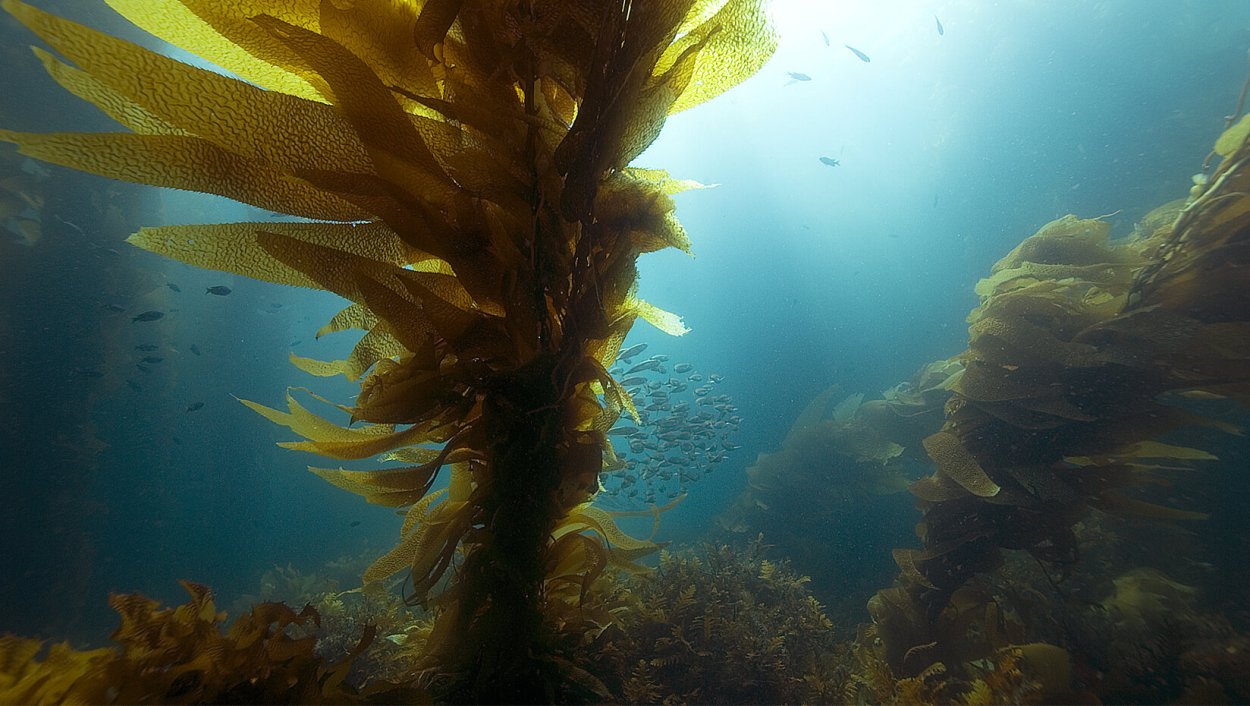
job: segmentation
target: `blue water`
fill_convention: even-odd
[[[629,341],[722,375],[743,419],[738,450],[664,519],[661,538],[696,540],[737,496],[756,454],[774,451],[803,405],[830,384],[874,396],[928,362],[963,350],[973,285],[995,261],[1044,223],[1067,213],[1108,217],[1119,235],[1155,205],[1183,196],[1234,104],[1248,69],[1250,4],[1239,0],[1119,0],[1103,2],[776,2],[781,46],[770,65],[721,99],[672,118],[662,136],[637,163],[717,186],[676,197],[697,258],[674,252],[643,256],[643,298],[682,315],[692,332],[675,339],[639,324]],[[96,641],[116,622],[105,601],[109,591],[139,591],[172,603],[182,599],[176,578],[210,583],[224,597],[255,591],[262,571],[289,563],[310,572],[335,557],[388,549],[398,530],[398,517],[323,483],[304,468],[333,462],[273,446],[293,437],[234,401],[233,395],[281,408],[286,386],[308,386],[334,399],[348,401],[355,386],[306,376],[287,363],[288,352],[324,359],[343,357],[355,339],[347,332],[316,341],[313,334],[341,306],[333,297],[196,270],[126,246],[121,240],[136,226],[265,218],[265,213],[217,200],[72,177],[82,189],[56,194],[66,219],[90,232],[91,247],[58,225],[34,248],[5,243],[0,264],[26,285],[6,290],[0,333],[0,395],[6,414],[24,417],[4,439],[0,561],[8,564],[0,590],[0,630]],[[60,95],[21,46],[32,39],[6,18],[0,28],[6,74],[0,87],[0,124],[17,129],[110,129],[106,121]],[[118,32],[126,28],[83,2],[34,3]],[[107,222],[99,198],[141,203],[141,223]],[[84,410],[71,428],[57,428],[63,405]],[[132,323],[129,318],[149,308],[171,312],[157,322]],[[911,523],[910,500],[900,495],[894,525]],[[101,443],[96,451],[81,451],[84,423]],[[164,357],[148,374],[133,367],[145,355]],[[233,288],[225,298],[204,293],[215,284]],[[811,81],[790,82],[787,71],[808,74]],[[862,63],[845,43],[872,57]]]

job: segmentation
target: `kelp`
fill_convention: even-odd
[[[83,651],[61,642],[45,648],[41,641],[0,635],[0,702],[34,704],[71,703],[103,704],[184,703],[347,703],[359,701],[357,694],[342,684],[352,661],[373,639],[372,628],[357,636],[356,645],[339,661],[327,664],[314,651],[316,635],[293,636],[288,632],[319,624],[319,614],[309,606],[297,613],[282,603],[261,603],[239,618],[224,633],[221,628],[226,614],[217,610],[210,591],[200,584],[181,582],[191,599],[180,607],[161,609],[157,602],[137,594],[115,594],[109,604],[121,615],[121,624],[111,637],[119,646]]]
[[[295,361],[303,370],[361,380],[361,392],[349,413],[368,426],[343,429],[289,401],[289,413],[248,405],[306,438],[289,446],[338,458],[364,458],[417,446],[440,452],[407,470],[319,474],[383,504],[410,505],[401,545],[368,575],[375,579],[409,566],[414,600],[425,603],[455,559],[458,577],[435,601],[442,612],[434,631],[441,665],[469,675],[448,697],[466,700],[546,700],[551,676],[534,664],[543,651],[538,601],[553,550],[589,544],[552,538],[557,525],[596,491],[606,443],[604,433],[629,404],[606,369],[638,317],[674,334],[685,330],[679,318],[636,297],[637,256],[667,246],[689,251],[689,240],[673,216],[672,194],[689,186],[661,171],[626,168],[657,136],[667,116],[710,99],[757,71],[776,45],[758,0],[677,0],[640,3],[591,0],[412,2],[109,0],[110,5],[144,30],[217,64],[243,80],[190,66],[13,0],[3,5],[68,61],[41,54],[51,76],[130,130],[109,134],[0,132],[26,155],[122,180],[211,193],[315,222],[156,227],[140,231],[129,242],[181,261],[274,282],[334,292],[353,303],[322,332],[358,326],[367,332],[346,362]],[[433,477],[448,463],[458,469],[446,497],[427,496]],[[582,558],[593,567],[611,552],[586,550]],[[613,540],[597,527],[585,540],[608,546]]]
[[[942,427],[941,407],[950,394],[945,387],[957,378],[962,365],[951,361],[936,361],[921,368],[911,380],[883,392],[884,399],[868,399],[860,392],[835,403],[840,388],[834,384],[815,396],[798,415],[776,451],[761,454],[747,470],[747,483],[734,504],[718,518],[718,525],[732,536],[764,534],[772,548],[770,558],[786,557],[802,572],[813,577],[813,591],[827,606],[839,629],[849,632],[861,616],[863,603],[890,572],[889,547],[908,538],[905,498],[899,497],[908,487],[912,469],[925,454],[920,441]],[[862,531],[870,523],[876,531]]]
[[[924,516],[916,528],[924,548],[897,552],[901,586],[879,592],[870,606],[888,644],[891,663],[914,674],[923,664],[902,664],[908,646],[931,642],[947,649],[962,639],[950,631],[951,602],[971,576],[997,568],[1003,549],[1026,550],[1038,560],[1063,567],[1079,559],[1072,526],[1092,508],[1124,517],[1179,521],[1205,519],[1204,513],[1154,504],[1130,493],[1131,487],[1166,482],[1162,468],[1215,459],[1207,451],[1163,443],[1159,437],[1186,426],[1204,425],[1234,432],[1238,430],[1172,405],[1177,393],[1227,396],[1245,403],[1250,366],[1250,295],[1244,275],[1250,256],[1245,227],[1250,221],[1250,146],[1243,145],[1228,153],[1205,192],[1191,202],[1171,202],[1148,215],[1131,241],[1110,241],[1108,223],[1068,216],[1048,224],[1005,257],[976,288],[982,302],[969,316],[969,348],[960,356],[965,370],[951,383],[943,428],[923,442],[936,471],[911,486]]]
[[[795,522],[794,515],[815,508],[827,508],[877,495],[887,495],[905,490],[908,482],[904,472],[904,465],[922,456],[921,439],[939,428],[941,408],[949,395],[948,386],[957,380],[963,366],[956,361],[936,361],[921,368],[913,379],[883,392],[883,399],[865,401],[862,393],[851,395],[832,406],[840,386],[832,385],[813,398],[795,419],[777,451],[761,454],[747,472],[747,488],[720,522],[736,531],[758,530],[755,524],[761,513],[776,512]],[[808,533],[797,531],[801,538]]]

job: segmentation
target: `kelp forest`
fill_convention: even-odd
[[[14,0],[4,0],[51,80],[125,129],[81,132],[0,132],[0,217],[27,241],[92,195],[68,185],[76,170],[120,181],[217,195],[291,218],[196,225],[147,222],[127,237],[130,245],[192,266],[337,295],[345,304],[316,334],[355,330],[357,343],[342,361],[290,355],[301,378],[343,378],[359,388],[349,400],[291,387],[281,408],[239,400],[286,438],[279,445],[324,459],[308,470],[332,486],[402,514],[391,549],[342,567],[336,583],[287,565],[266,574],[257,593],[224,606],[207,585],[184,580],[185,603],[167,606],[137,593],[113,593],[118,628],[89,646],[16,635],[0,636],[0,703],[756,703],[953,704],[1038,703],[1242,703],[1250,701],[1250,621],[1245,580],[1193,566],[1221,513],[1242,514],[1220,495],[1246,460],[1220,450],[1243,433],[1250,378],[1250,121],[1231,118],[1191,191],[1153,209],[1128,237],[1113,237],[1107,218],[1070,215],[1040,225],[977,281],[964,349],[938,361],[914,360],[915,375],[876,396],[823,389],[736,483],[742,490],[695,545],[656,541],[666,513],[693,491],[680,460],[712,466],[733,447],[724,431],[744,423],[715,376],[648,358],[624,344],[636,324],[681,336],[683,320],[639,296],[639,257],[669,248],[689,253],[702,234],[683,229],[673,196],[703,185],[654,165],[634,164],[674,115],[731,91],[766,65],[778,44],[763,0],[105,0],[111,8],[149,34],[225,70],[213,72]],[[857,528],[883,513],[881,501],[910,495],[916,539],[903,547],[875,541]],[[47,423],[36,416],[13,427],[13,446]],[[888,568],[864,580],[855,568],[870,561]],[[64,167],[34,179],[27,162]],[[8,300],[26,285],[0,282]]]

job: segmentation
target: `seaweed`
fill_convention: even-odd
[[[940,428],[942,406],[951,393],[943,387],[963,369],[959,361],[936,361],[921,368],[911,380],[883,392],[883,399],[865,400],[863,394],[850,395],[834,405],[839,386],[833,385],[812,399],[792,424],[778,451],[761,454],[747,472],[747,485],[733,505],[717,519],[722,529],[748,537],[761,532],[770,539],[769,558],[788,557],[800,571],[813,577],[813,590],[825,605],[831,618],[848,636],[862,616],[864,602],[893,571],[888,548],[910,536],[904,493],[910,481],[910,472],[925,454],[920,440]],[[870,524],[876,528],[872,533],[861,530]]]
[[[1243,272],[1250,254],[1244,237],[1250,206],[1246,191],[1250,146],[1242,145],[1225,156],[1209,187],[1186,205],[1167,204],[1146,218],[1132,241],[1111,241],[1106,221],[1068,216],[1047,225],[1001,260],[976,288],[982,302],[969,316],[969,347],[960,357],[966,367],[953,382],[942,429],[923,442],[936,472],[911,486],[924,516],[916,528],[924,549],[896,551],[902,586],[880,591],[869,607],[881,627],[891,665],[913,672],[923,664],[903,664],[909,647],[937,640],[949,649],[962,638],[953,601],[970,578],[999,567],[1003,550],[1025,550],[1064,576],[1080,557],[1072,527],[1092,509],[1124,517],[1171,521],[1202,520],[1205,513],[1159,505],[1127,491],[1134,487],[1169,484],[1168,470],[1216,458],[1207,451],[1164,443],[1165,435],[1187,426],[1203,425],[1236,434],[1237,428],[1175,406],[1176,393],[1213,395],[1250,403],[1250,305]]]
[[[684,332],[680,320],[635,296],[636,257],[663,247],[690,248],[669,195],[684,185],[663,172],[627,167],[656,138],[668,115],[708,100],[757,71],[776,45],[758,0],[623,3],[606,1],[368,3],[174,0],[109,0],[112,6],[138,26],[233,73],[244,81],[193,67],[11,0],[3,6],[72,64],[43,55],[52,78],[128,128],[129,132],[32,134],[0,130],[25,155],[118,179],[210,193],[315,222],[169,226],[141,229],[129,242],[187,263],[270,281],[334,292],[353,303],[324,330],[363,328],[366,332],[346,362],[294,361],[313,374],[341,374],[362,384],[350,416],[366,425],[342,428],[288,398],[288,412],[247,404],[305,438],[285,445],[339,459],[363,459],[390,452],[410,460],[405,468],[368,472],[314,471],[376,503],[409,508],[400,546],[365,572],[369,581],[410,569],[412,599],[439,608],[429,657],[464,678],[450,686],[445,698],[469,701],[548,701],[560,677],[547,661],[541,602],[548,567],[561,564],[569,546],[582,546],[590,578],[614,534],[610,524],[579,509],[596,491],[607,443],[604,434],[620,414],[633,414],[632,401],[606,370],[636,318],[670,332]],[[587,539],[562,541],[552,536],[564,518],[579,514],[573,524]],[[441,468],[452,467],[450,487],[443,496],[429,493]],[[437,591],[454,561],[456,577]]]
[[[371,628],[359,636],[355,647],[336,663],[326,663],[314,652],[316,636],[293,637],[287,632],[319,623],[319,615],[310,606],[298,613],[279,603],[261,603],[235,621],[225,633],[220,630],[226,614],[217,611],[210,592],[205,586],[183,581],[182,585],[192,598],[177,608],[161,609],[157,602],[136,594],[115,594],[109,602],[123,620],[111,637],[120,646],[81,651],[61,642],[45,649],[40,641],[7,635],[0,637],[0,702],[9,703],[342,703],[358,701],[356,693],[342,684],[353,659],[374,639]]]
[[[625,614],[622,629],[622,672],[617,699],[625,703],[808,703],[814,700],[828,701],[848,676],[845,650],[837,642],[820,605],[810,593],[810,579],[795,572],[785,561],[775,562],[763,558],[762,536],[740,546],[707,544],[678,554],[663,553],[656,573],[636,577],[632,583],[633,609]]]

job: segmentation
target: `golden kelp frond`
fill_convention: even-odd
[[[406,468],[387,469],[372,471],[350,471],[343,469],[329,469],[309,467],[309,471],[337,487],[362,496],[367,502],[395,507],[411,505],[419,501],[428,493],[436,475],[443,465],[459,462],[472,455],[470,451],[446,445],[441,451],[426,449],[416,449],[430,452],[428,457],[420,465]],[[411,452],[401,454],[402,450],[393,453],[408,456],[416,455]]]
[[[611,514],[588,503],[584,503],[571,510],[551,534],[556,541],[568,533],[579,533],[585,530],[592,530],[601,537],[613,565],[619,568],[636,568],[635,561],[659,550],[660,546],[648,540],[642,540],[632,537],[621,530]]]
[[[965,449],[957,436],[951,433],[943,431],[926,438],[924,442],[925,449],[938,467],[942,476],[953,481],[973,495],[980,497],[993,497],[1002,490],[986,473],[974,456]]]
[[[368,214],[335,195],[325,192],[267,165],[257,163],[198,138],[175,135],[99,134],[62,133],[38,134],[0,130],[0,140],[17,143],[22,154],[49,162],[124,181],[217,194],[261,208],[307,218],[334,221],[356,221],[366,219]]]
[[[109,6],[145,31],[167,42],[213,62],[244,79],[268,90],[315,100],[322,100],[321,94],[305,78],[288,71],[275,55],[282,46],[246,20],[256,15],[267,14],[292,22],[304,22],[313,27],[321,2],[274,2],[235,0],[201,2],[178,0],[105,0]]]
[[[264,247],[262,234],[319,247],[333,252],[327,259],[326,267],[345,268],[373,263],[379,268],[385,265],[402,267],[425,258],[424,254],[413,250],[384,225],[377,223],[351,224],[321,223],[277,223],[269,222],[157,227],[143,228],[128,238],[128,242],[142,248],[195,266],[229,272],[269,282],[319,289],[323,289],[324,276],[317,277],[284,263],[270,254],[270,249],[281,250],[281,245]]]
[[[1223,157],[1229,158],[1243,146],[1250,135],[1250,115],[1244,115],[1238,122],[1223,132],[1217,140],[1214,146],[1214,152]]]
[[[372,168],[358,137],[332,108],[260,88],[186,64],[16,2],[5,5],[16,17],[77,65],[90,77],[169,124],[243,157],[263,162],[288,172],[331,169],[371,175]],[[223,114],[237,116],[238,120],[212,121],[204,117]],[[303,149],[293,150],[288,145],[297,140],[304,140]]]
[[[670,335],[680,336],[690,331],[684,324],[680,316],[659,308],[641,299],[631,298],[626,305],[626,309],[640,318],[646,321],[659,330]]]
[[[435,422],[414,425],[398,432],[392,424],[378,424],[357,428],[342,427],[312,413],[301,405],[288,392],[287,399],[289,412],[285,413],[247,400],[238,400],[271,421],[289,428],[309,441],[303,442],[281,442],[282,447],[312,452],[338,459],[364,459],[402,447],[423,443],[446,441],[450,435],[443,423]]]
[[[358,303],[354,303],[339,312],[324,326],[316,331],[316,339],[329,333],[351,329],[370,330],[378,323],[377,317],[365,305]]]
[[[728,0],[716,13],[703,22],[699,10],[718,4],[713,2],[697,2],[691,15],[698,24],[678,33],[681,38],[657,63],[657,69],[667,66],[670,60],[682,50],[682,41],[691,46],[703,40],[701,33],[711,36],[700,52],[693,74],[686,89],[669,109],[670,114],[682,111],[708,101],[753,75],[768,61],[777,45],[777,38],[769,26],[765,9],[760,3],[741,0]]]
[[[34,52],[52,78],[74,95],[93,104],[107,115],[134,132],[141,134],[158,134],[191,135],[185,131],[171,125],[144,108],[134,103],[85,72],[72,67],[40,48],[32,47]]]
[[[441,490],[429,494],[412,504],[406,513],[401,542],[385,555],[376,560],[366,571],[363,578],[366,584],[384,579],[403,569],[411,567],[421,539],[430,528],[431,509],[446,494]]]

